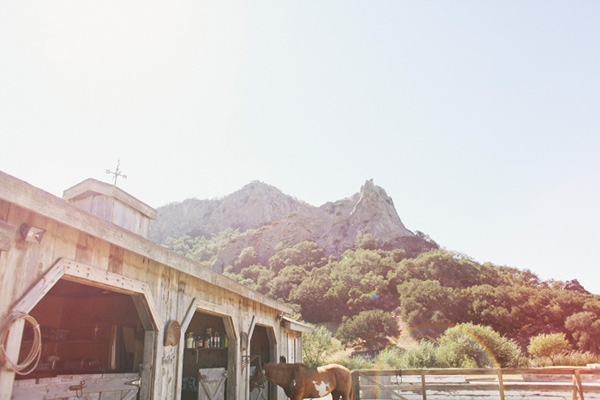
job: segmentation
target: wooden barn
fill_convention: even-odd
[[[113,185],[89,179],[65,191],[62,199],[6,174],[0,172],[0,399],[50,399],[79,398],[105,400],[145,399],[255,399],[259,393],[249,393],[250,371],[257,362],[301,361],[301,334],[308,327],[284,316],[292,311],[289,307],[239,284],[186,258],[182,257],[147,239],[150,221],[156,218],[156,210]],[[270,385],[260,395],[266,400],[285,399],[282,391]]]

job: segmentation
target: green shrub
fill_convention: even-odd
[[[439,360],[443,366],[453,368],[473,368],[496,367],[495,359],[503,367],[514,368],[518,367],[522,356],[518,344],[513,340],[505,338],[488,326],[467,323],[448,329],[439,340],[438,354]]]
[[[311,332],[302,334],[303,363],[311,367],[316,367],[324,365],[327,357],[341,348],[340,344],[333,340],[332,334],[324,326],[318,327],[313,327]]]
[[[344,356],[333,359],[332,363],[340,364],[351,370],[364,369],[372,369],[374,365],[373,366],[373,361],[366,356],[358,355],[350,357],[351,356]]]
[[[401,363],[403,351],[395,347],[391,347],[381,352],[376,356],[374,360],[376,368],[381,369],[399,369],[403,368]]]
[[[357,342],[363,342],[367,346],[371,346],[377,344],[382,341],[388,336],[396,336],[399,332],[396,319],[392,315],[381,310],[370,310],[364,311],[353,317],[344,319],[337,332],[336,337],[345,345]]]
[[[600,362],[600,357],[593,353],[589,352],[585,352],[579,350],[575,351],[572,351],[568,353],[561,354],[555,357],[554,361],[554,365],[567,366],[585,366],[588,364],[594,364]],[[537,366],[546,366],[549,364],[541,365],[536,365]],[[540,361],[543,363],[543,360]]]
[[[547,365],[548,360],[551,365],[557,365],[556,361],[558,357],[563,356],[571,350],[571,346],[564,333],[555,333],[553,334],[541,334],[531,338],[529,346],[527,348],[529,353],[534,359],[536,365]]]
[[[401,355],[399,368],[434,368],[442,366],[438,355],[438,349],[434,343],[422,339],[418,346],[411,347],[408,349]]]

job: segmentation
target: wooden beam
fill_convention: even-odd
[[[21,311],[28,314],[61,278],[64,274],[64,263],[60,258],[42,277],[31,289],[27,291],[23,297],[13,306],[13,310]]]

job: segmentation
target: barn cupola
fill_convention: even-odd
[[[101,218],[148,239],[149,231],[150,221],[156,219],[157,215],[157,211],[148,205],[142,202],[121,189],[114,185],[98,181],[94,179],[88,179],[64,191],[63,195],[63,199],[72,203],[78,207],[91,213]]]

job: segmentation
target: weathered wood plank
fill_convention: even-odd
[[[55,264],[13,307],[14,310],[21,311],[27,313],[29,313],[35,306],[61,278],[64,273],[64,265],[61,259],[55,263]]]
[[[14,362],[17,362],[19,356],[21,339],[23,334],[24,322],[22,319],[15,322],[10,329],[6,342],[6,356]],[[0,399],[5,400],[9,399],[10,388],[13,384],[15,372],[3,366],[1,367],[0,382]]]
[[[100,399],[100,393],[107,393],[107,398],[110,398],[108,393],[115,392],[120,400],[122,391],[130,392],[133,388],[126,383],[139,378],[138,374],[99,374],[97,375],[71,375],[48,379],[40,379],[38,384],[35,380],[18,381],[14,386],[12,400],[49,399],[58,399],[66,397],[76,397],[78,392],[91,398]],[[76,388],[80,388],[79,392]]]
[[[5,222],[0,219],[0,251],[8,251],[11,247],[14,240],[17,234],[17,228]]]

